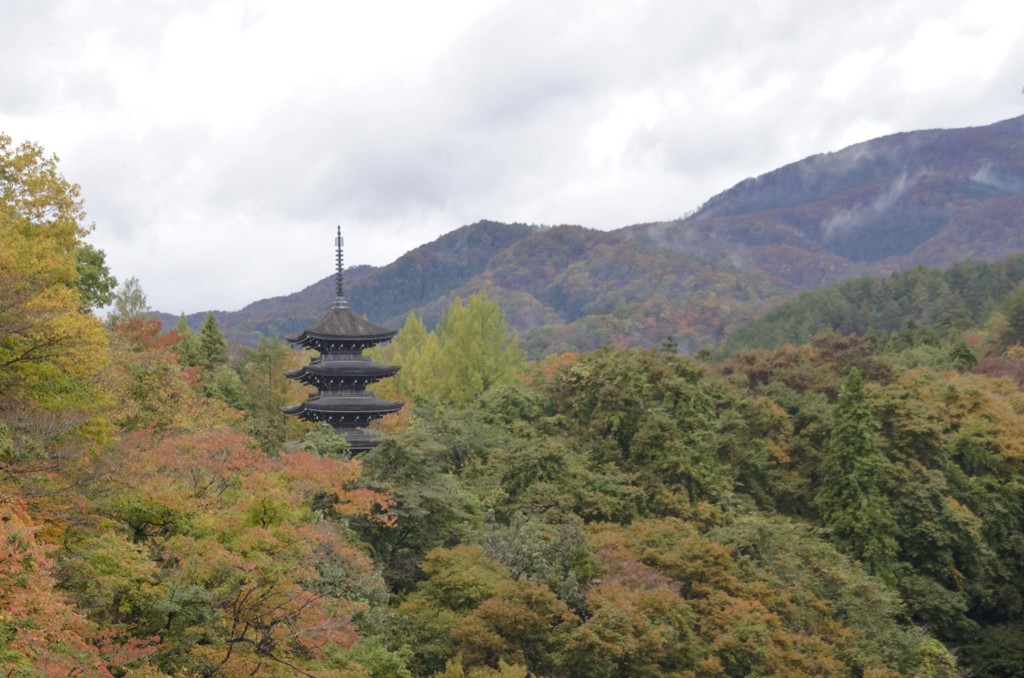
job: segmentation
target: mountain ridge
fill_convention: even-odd
[[[895,133],[803,159],[739,183],[711,198],[689,217],[601,231],[575,226],[534,226],[483,221],[458,228],[380,268],[362,266],[346,270],[347,295],[353,307],[373,321],[396,329],[413,310],[431,327],[451,301],[485,288],[500,303],[531,354],[595,348],[605,344],[652,346],[671,335],[684,352],[723,339],[736,324],[756,316],[788,296],[860,275],[885,275],[917,265],[944,266],[971,257],[990,261],[1024,249],[1024,120],[1023,116],[980,127]],[[329,308],[334,293],[332,274],[296,293],[252,303],[240,311],[214,313],[225,335],[233,342],[253,345],[262,336],[284,336],[313,322]],[[188,323],[197,328],[204,314],[192,314]]]
[[[1024,247],[1024,231],[1004,228],[998,237],[981,237],[973,231],[970,243],[956,234],[977,221],[1008,224],[1007,211],[1019,214],[1024,204],[1024,120],[1023,116],[980,127],[898,133],[855,144],[838,151],[812,156],[739,183],[711,198],[692,215],[684,219],[626,227],[632,237],[646,237],[663,245],[708,256],[729,256],[742,259],[749,249],[765,243],[793,246],[831,264],[818,275],[800,265],[793,273],[802,279],[801,287],[816,287],[856,275],[887,273],[920,263],[935,266],[947,265],[970,256],[989,258]]]

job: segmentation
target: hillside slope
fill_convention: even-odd
[[[528,351],[534,355],[555,351],[588,350],[604,345],[655,345],[672,335],[684,351],[694,351],[701,345],[723,339],[734,319],[748,317],[767,301],[791,290],[761,276],[743,272],[725,262],[708,263],[686,254],[608,233],[574,226],[559,226],[532,234],[495,256],[487,270],[419,311],[428,325],[433,324],[456,295],[466,297],[483,288],[500,302],[511,326],[519,332]]]

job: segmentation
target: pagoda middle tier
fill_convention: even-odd
[[[327,354],[296,370],[286,372],[284,376],[314,387],[321,391],[358,388],[363,388],[384,378],[392,376],[399,372],[400,366],[381,365],[360,354]]]

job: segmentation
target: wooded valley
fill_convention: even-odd
[[[1022,676],[1024,666],[1024,259],[967,261],[941,271],[918,267],[883,278],[859,278],[798,297],[690,357],[669,334],[655,347],[615,346],[526,356],[498,298],[481,291],[451,300],[435,325],[410,312],[396,338],[373,356],[403,370],[373,390],[407,404],[379,424],[380,446],[354,458],[331,428],[284,419],[279,409],[306,394],[282,375],[309,358],[271,337],[232,351],[212,314],[197,332],[183,322],[167,332],[148,312],[142,292],[111,279],[101,252],[89,246],[80,194],[38,146],[0,138],[0,669],[8,676],[751,676]],[[115,313],[105,324],[94,311],[113,302]]]

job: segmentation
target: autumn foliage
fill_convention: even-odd
[[[1024,400],[1015,377],[1024,302],[1012,272],[967,263],[943,279],[919,270],[881,284],[843,287],[852,298],[899,291],[883,309],[916,303],[923,314],[870,338],[833,332],[713,360],[681,357],[670,339],[658,351],[621,346],[637,329],[608,323],[595,336],[602,349],[526,363],[498,301],[482,293],[452,304],[433,333],[414,315],[383,356],[404,370],[380,389],[409,401],[401,417],[380,425],[380,445],[355,459],[335,431],[285,422],[278,406],[295,398],[282,374],[304,358],[271,338],[230,355],[213,318],[197,338],[184,325],[168,332],[139,312],[105,328],[89,311],[98,291],[74,265],[85,231],[77,188],[63,181],[41,149],[0,138],[0,161],[15,169],[0,176],[0,492],[0,673],[12,676],[398,676],[611,678],[621,676],[1015,676],[1024,671]],[[601,270],[637,266],[608,240],[589,263],[567,263],[553,285],[536,285],[535,293],[579,308],[581,332],[603,303],[591,290]],[[713,299],[737,279],[691,260],[692,311],[724,331]],[[943,294],[1006,289],[987,315],[927,313]],[[547,235],[553,246],[535,265],[561,267],[591,236],[569,227]],[[640,279],[632,290],[658,318],[645,333],[682,325]],[[498,258],[494,275],[518,275]],[[520,245],[538,234],[524,226]]]

